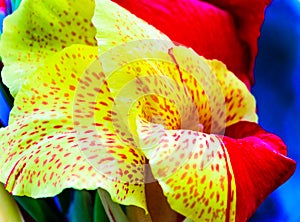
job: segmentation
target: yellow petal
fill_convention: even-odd
[[[94,189],[101,187],[110,193],[114,201],[129,205],[134,204],[145,209],[143,178],[143,166],[144,156],[130,147],[118,142],[112,143],[111,139],[115,138],[113,130],[106,131],[111,121],[107,119],[105,124],[101,126],[101,122],[94,122],[88,129],[84,129],[85,121],[79,124],[75,120],[81,115],[76,108],[76,102],[80,102],[80,90],[76,91],[78,83],[83,87],[92,80],[95,84],[90,92],[94,91],[102,82],[95,73],[90,75],[90,79],[85,79],[83,74],[97,56],[97,47],[75,45],[69,47],[47,59],[45,65],[29,76],[17,96],[8,127],[0,131],[1,140],[0,173],[0,180],[6,184],[6,188],[15,195],[25,195],[37,198],[56,195],[66,188],[71,187],[78,189]],[[110,100],[110,94],[107,90],[102,96],[95,109],[106,107],[102,101]],[[105,140],[99,140],[97,131],[90,131],[91,127],[99,127],[99,131]],[[102,117],[111,114],[102,110]],[[108,146],[95,146],[99,142]],[[100,167],[90,165],[96,161]],[[94,110],[94,102],[88,105]],[[91,149],[85,151],[85,144]],[[103,92],[108,88],[102,87]],[[87,90],[85,95],[90,94]]]
[[[257,122],[258,118],[256,112],[256,102],[254,97],[249,91],[242,81],[239,80],[233,73],[229,71],[223,63],[217,60],[205,60],[211,66],[212,70],[215,74],[222,89],[223,95],[225,96],[226,112],[226,126],[232,125],[240,121],[244,121]]]
[[[83,2],[79,0],[58,0],[54,1],[50,0],[23,0],[19,8],[12,15],[7,17],[4,22],[4,30],[1,38],[0,49],[0,53],[5,66],[2,72],[2,77],[4,82],[9,88],[13,96],[16,96],[22,84],[30,73],[36,70],[39,66],[43,66],[45,58],[62,49],[73,44],[96,45],[95,35],[96,31],[91,22],[94,11],[94,1],[88,0]]]
[[[174,47],[172,51],[174,59],[179,66],[181,71],[187,75],[182,78],[193,97],[193,98],[198,107],[200,123],[204,124],[204,132],[219,133],[228,126],[242,120],[254,122],[257,122],[256,108],[255,99],[244,84],[231,72],[227,70],[225,65],[221,62],[216,60],[208,60],[202,57],[199,57],[195,52],[184,47]],[[206,97],[208,101],[204,101]]]
[[[236,197],[236,189],[235,182],[229,156],[221,140],[218,136],[206,134],[190,130],[155,130],[155,126],[150,123],[139,121],[139,132],[141,148],[149,161],[154,177],[158,180],[171,207],[175,211],[194,221],[235,221]],[[157,143],[153,143],[153,138],[158,139]]]

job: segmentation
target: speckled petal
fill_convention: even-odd
[[[158,181],[172,209],[188,218],[194,221],[235,221],[236,195],[236,189],[234,177],[228,153],[220,138],[216,136],[190,130],[175,130],[155,129],[157,126],[148,123],[144,121],[139,121],[140,127],[138,127],[140,137],[141,149],[149,160],[153,175]],[[158,142],[154,144],[152,139],[158,135],[160,135]]]
[[[226,110],[226,127],[236,123],[239,121],[244,121],[257,122],[258,118],[256,112],[256,102],[254,96],[248,91],[247,87],[243,82],[236,78],[236,77],[233,73],[229,71],[223,63],[217,60],[205,60],[210,66],[215,74],[222,89],[223,94],[225,98]]]
[[[5,66],[2,72],[2,76],[3,80],[10,89],[13,96],[16,95],[27,76],[39,67],[43,65],[46,57],[72,44],[96,45],[95,35],[96,31],[91,22],[94,11],[94,1],[89,0],[85,1],[75,0],[60,0],[56,1],[46,0],[23,0],[17,11],[5,19],[3,35],[1,36],[0,53]]]
[[[107,68],[112,74],[106,73],[106,84],[111,91],[114,99],[115,107],[111,106],[114,112],[108,116],[102,116],[100,112],[93,117],[100,123],[106,118],[111,119],[120,138],[125,143],[132,142],[136,150],[145,154],[153,171],[154,177],[159,181],[170,204],[172,209],[196,221],[201,219],[231,221],[235,221],[235,206],[236,202],[235,183],[229,157],[220,137],[202,132],[214,117],[219,121],[221,117],[225,119],[225,115],[211,114],[211,109],[218,108],[224,108],[223,113],[226,114],[226,101],[223,95],[223,88],[226,93],[226,86],[220,85],[229,83],[222,80],[222,75],[217,76],[209,66],[205,59],[196,55],[192,50],[181,47],[174,47],[165,52],[160,52],[150,47],[140,53],[141,59],[124,60],[138,48],[145,47],[151,45],[143,43],[138,46],[136,41],[128,50],[126,45],[118,47],[117,53],[108,53],[102,61],[113,61],[116,67]],[[244,86],[246,96],[250,94],[246,87],[239,80],[233,87]],[[81,101],[88,101],[88,96],[81,93],[80,97]],[[80,110],[88,109],[87,104],[82,106]],[[201,115],[204,124],[201,128],[200,116]],[[250,107],[246,113],[255,112]],[[216,93],[221,98],[213,98]],[[224,122],[219,128],[227,126]],[[113,102],[103,101],[107,105]],[[82,88],[81,92],[85,92],[85,88]],[[89,89],[93,87],[86,85]]]
[[[80,95],[76,94],[77,85],[84,86],[86,79],[81,78],[86,69],[97,58],[97,47],[74,45],[63,50],[45,61],[45,67],[41,67],[28,77],[17,96],[8,127],[0,130],[1,138],[0,181],[5,183],[8,190],[16,195],[27,195],[33,197],[43,197],[56,195],[64,189],[70,187],[77,189],[95,189],[99,187],[107,190],[115,201],[130,205],[131,204],[145,208],[143,181],[134,181],[139,175],[143,180],[143,165],[139,163],[146,159],[136,151],[111,140],[114,136],[112,131],[108,132],[96,122],[93,126],[99,127],[101,133],[106,139],[107,147],[100,147],[93,149],[95,142],[99,141],[98,136],[89,141],[88,146],[99,156],[98,163],[105,171],[101,171],[90,163],[95,157],[87,155],[84,149],[85,142],[82,135],[90,139],[93,134],[89,129],[78,132],[77,123],[74,119],[78,113],[73,101],[80,101]],[[105,101],[109,95],[108,91],[100,97]],[[103,101],[97,107],[106,107]],[[133,176],[130,169],[137,170]],[[110,115],[103,110],[104,115]],[[108,124],[112,120],[106,119]],[[104,168],[108,166],[113,166],[113,168]],[[116,170],[109,175],[109,171]],[[109,151],[116,151],[115,154]],[[140,162],[136,163],[137,158]]]
[[[198,55],[192,50],[181,46],[168,49],[168,54],[179,70],[173,72],[169,78],[176,76],[180,83],[176,88],[177,98],[181,96],[186,99],[171,100],[172,106],[168,106],[178,114],[177,120],[181,120],[175,130],[163,122],[157,121],[156,117],[164,107],[162,100],[156,99],[157,106],[153,101],[149,102],[152,108],[150,118],[142,112],[137,117],[137,129],[139,147],[148,159],[155,179],[157,179],[172,209],[195,221],[203,220],[214,221],[235,221],[236,207],[236,190],[234,177],[229,156],[220,136],[206,133],[221,132],[226,126],[239,121],[244,118],[256,121],[255,106],[255,101],[244,84],[240,81],[219,62],[206,60]],[[146,82],[148,87],[155,89],[163,95],[168,88],[152,76],[155,80]],[[196,112],[191,112],[189,104],[194,104]],[[204,128],[194,128],[193,124],[197,123]],[[238,103],[233,102],[236,96],[240,98]],[[187,113],[191,114],[188,118],[184,118]],[[173,94],[168,93],[168,98]],[[208,132],[203,133],[198,131]]]
[[[255,99],[248,90],[244,83],[239,80],[233,73],[227,70],[225,65],[221,62],[216,60],[208,60],[199,56],[192,50],[188,50],[184,47],[174,47],[171,51],[175,62],[179,65],[179,69],[183,75],[182,80],[187,87],[194,101],[197,105],[200,119],[200,123],[204,125],[204,132],[217,133],[223,132],[226,127],[242,120],[254,122],[257,122],[256,108]]]

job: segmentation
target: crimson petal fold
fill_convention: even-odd
[[[237,194],[236,221],[247,221],[252,215],[258,207],[269,194],[291,177],[294,172],[296,167],[296,163],[286,156],[286,146],[280,138],[273,134],[267,132],[261,128],[258,124],[243,121],[227,127],[223,141],[229,154],[233,170],[236,183]]]

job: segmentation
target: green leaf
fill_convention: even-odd
[[[94,222],[109,222],[109,220],[107,216],[103,205],[97,192],[95,196],[94,213]]]
[[[12,195],[7,192],[4,187],[2,183],[0,183],[0,221],[9,221],[20,222],[24,222],[24,220],[16,202]]]
[[[40,222],[45,222],[62,221],[63,215],[59,214],[59,212],[52,207],[50,203],[51,199],[49,198],[45,198],[35,199],[25,196],[19,197],[21,196],[14,196],[15,199],[34,220]]]
[[[116,221],[129,222],[128,218],[127,217],[122,209],[118,203],[113,202],[108,192],[100,188],[98,189],[98,193],[102,203],[107,215],[108,216],[110,221]]]
[[[84,190],[78,191],[80,190],[75,190],[74,194],[74,198],[72,203],[68,214],[68,218],[70,222],[81,222],[83,221],[88,222],[92,222],[93,220],[93,203],[91,195],[89,192],[89,191]]]

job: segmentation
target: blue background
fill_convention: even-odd
[[[253,92],[257,100],[259,120],[260,124],[266,129],[278,135],[284,140],[288,147],[288,156],[300,163],[300,57],[300,0],[274,0],[267,10],[259,41],[259,51],[255,66],[255,84],[253,88]],[[262,205],[250,221],[253,222],[300,222],[300,171],[298,165],[296,171],[291,179],[270,195],[270,196]]]

